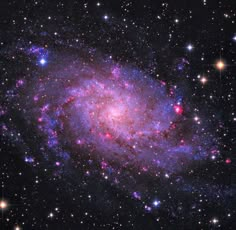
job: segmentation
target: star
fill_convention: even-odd
[[[200,120],[199,119],[199,117],[195,116],[194,119],[196,121]]]
[[[187,50],[190,51],[192,51],[194,47],[192,46],[194,45],[190,44],[187,46]]]
[[[175,23],[179,23],[179,19],[175,19]]]
[[[46,64],[46,60],[43,58],[41,59],[39,60],[41,61],[39,61],[42,66],[44,66]]]
[[[8,204],[5,200],[1,200],[0,203],[0,208],[1,210],[5,210],[8,206]]]
[[[207,82],[207,78],[206,77],[202,77],[200,80],[201,83],[204,84]]]
[[[110,19],[109,18],[108,15],[104,15],[103,19],[104,18],[106,20]]]
[[[212,221],[213,224],[216,224],[220,221],[216,218],[213,218]]]
[[[51,212],[52,213],[49,213],[48,217],[51,218],[55,217],[53,216],[55,215]]]
[[[154,200],[153,203],[154,206],[157,207],[159,206],[161,202],[158,200]]]
[[[225,64],[222,60],[218,60],[215,66],[216,66],[217,69],[221,71],[224,69],[225,69]]]
[[[215,154],[214,156],[213,154],[211,157],[212,160],[215,160],[216,158]]]

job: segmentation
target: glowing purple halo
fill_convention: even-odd
[[[167,171],[174,172],[185,167],[194,160],[206,157],[206,148],[196,128],[193,128],[193,122],[185,118],[183,106],[178,104],[172,89],[168,92],[165,84],[146,76],[143,72],[133,68],[120,66],[106,62],[98,64],[86,64],[76,61],[64,70],[50,72],[48,77],[38,79],[33,83],[34,87],[31,97],[33,101],[26,101],[29,108],[30,117],[36,117],[38,128],[46,139],[47,147],[55,151],[56,161],[61,162],[61,158],[70,158],[70,152],[86,155],[90,158],[94,157],[112,164],[117,164],[121,167],[134,166],[144,171],[157,171],[163,169]],[[70,146],[70,151],[66,149],[65,145]]]

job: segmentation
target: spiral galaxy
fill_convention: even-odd
[[[1,0],[0,65],[0,154],[1,158],[0,169],[1,196],[0,201],[0,229],[71,230],[115,230],[230,229],[235,229],[236,178],[235,135],[235,66],[236,42],[234,5],[232,0],[216,1],[159,1],[155,0],[141,1],[124,0],[116,1],[99,1],[51,0],[31,1]]]
[[[170,173],[185,169],[196,160],[198,161],[207,157],[207,138],[201,135],[198,127],[193,120],[188,118],[188,111],[185,111],[182,96],[178,95],[174,87],[167,87],[165,82],[157,80],[141,71],[137,67],[119,64],[107,59],[91,62],[80,60],[69,62],[64,59],[64,63],[68,63],[66,68],[60,68],[60,64],[56,64],[56,68],[50,68],[46,70],[46,75],[35,79],[26,87],[21,89],[24,96],[20,101],[27,110],[26,114],[36,125],[37,129],[43,137],[45,146],[53,151],[58,165],[65,163],[63,158],[68,158],[72,154],[81,158],[90,158],[108,164],[115,165],[119,168],[127,167],[156,173],[162,171]]]

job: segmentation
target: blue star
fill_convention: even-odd
[[[158,207],[159,207],[161,202],[158,200],[154,200],[153,202],[153,206]]]
[[[42,66],[43,66],[48,62],[43,58],[41,59],[39,60],[41,61],[39,61]]]
[[[192,51],[193,49],[193,45],[189,44],[187,47],[188,51]]]

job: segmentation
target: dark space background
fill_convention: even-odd
[[[236,116],[235,112],[236,28],[236,4],[234,0],[174,0],[170,1],[152,0],[121,1],[117,0],[83,1],[1,0],[0,5],[0,75],[1,79],[0,90],[0,166],[1,200],[7,202],[7,208],[1,209],[0,229],[135,229],[236,229],[235,189],[236,185],[235,128]],[[43,157],[39,150],[41,141],[36,129],[30,126],[17,105],[11,102],[17,93],[13,89],[18,79],[26,79],[30,75],[43,74],[58,57],[76,52],[79,43],[80,49],[94,49],[118,62],[137,67],[158,80],[182,87],[187,101],[194,108],[200,108],[205,115],[204,120],[217,136],[217,147],[220,153],[192,175],[186,175],[186,181],[200,181],[204,186],[196,192],[187,191],[177,192],[160,184],[154,184],[150,176],[146,178],[145,188],[146,198],[150,192],[150,201],[138,201],[123,189],[112,185],[108,180],[101,179],[99,172],[95,165],[90,168],[96,173],[89,177],[85,176],[86,169],[73,163],[76,159],[72,159],[59,175],[55,171],[55,167]],[[145,210],[145,202],[152,202],[155,185],[162,189],[161,193],[167,193],[169,198],[164,207],[150,211]],[[33,46],[46,48],[49,53],[43,71],[40,65],[39,56],[34,56],[24,51]],[[37,159],[37,163],[27,161],[25,154],[26,147],[29,155]],[[224,63],[224,69],[220,70],[215,64],[221,59]],[[206,76],[207,82],[203,84],[201,76]]]

